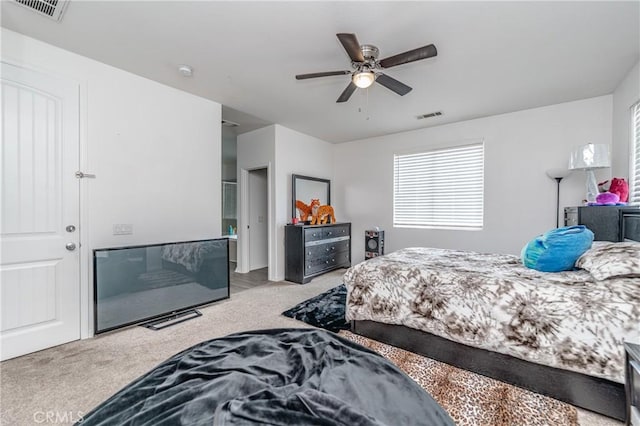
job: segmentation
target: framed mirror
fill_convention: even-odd
[[[292,174],[292,217],[299,217],[296,205],[297,200],[301,201],[307,205],[309,205],[312,199],[319,199],[321,205],[330,205],[331,201],[330,196],[331,181],[329,179],[325,179]]]

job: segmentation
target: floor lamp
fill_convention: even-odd
[[[570,171],[565,169],[551,169],[546,171],[547,176],[553,179],[557,182],[557,189],[556,212],[556,228],[560,227],[559,226],[559,219],[560,197],[560,182],[566,177],[570,174]]]

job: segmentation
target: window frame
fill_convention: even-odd
[[[475,138],[453,143],[424,146],[407,150],[394,152],[392,160],[393,161],[392,170],[392,225],[394,228],[417,229],[455,230],[468,231],[483,231],[485,224],[485,209],[486,147],[484,138]],[[398,173],[396,169],[398,157],[433,153],[440,151],[448,151],[475,146],[480,146],[481,150],[481,176],[480,180],[482,193],[479,204],[480,211],[479,218],[479,223],[471,225],[460,223],[443,225],[434,223],[421,224],[399,223],[396,212],[397,194],[398,182],[397,184]],[[433,218],[425,218],[425,222]]]
[[[628,178],[629,186],[629,196],[628,203],[633,205],[640,204],[640,119],[640,99],[631,105],[629,114],[630,118],[629,159],[629,174]]]

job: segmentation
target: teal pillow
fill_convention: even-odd
[[[526,267],[545,272],[556,272],[572,270],[577,259],[586,251],[591,247],[594,237],[593,232],[581,224],[576,226],[563,227],[551,230],[535,238],[524,246],[521,253],[522,262]]]

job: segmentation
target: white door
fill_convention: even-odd
[[[249,270],[261,269],[268,266],[268,223],[267,219],[268,205],[268,193],[267,168],[249,171],[249,240],[248,238],[250,254]]]
[[[0,263],[0,359],[4,360],[74,340],[80,339],[79,220],[79,182],[74,175],[79,166],[79,89],[77,84],[3,62],[0,69],[2,96],[1,204],[0,238],[1,242]]]

